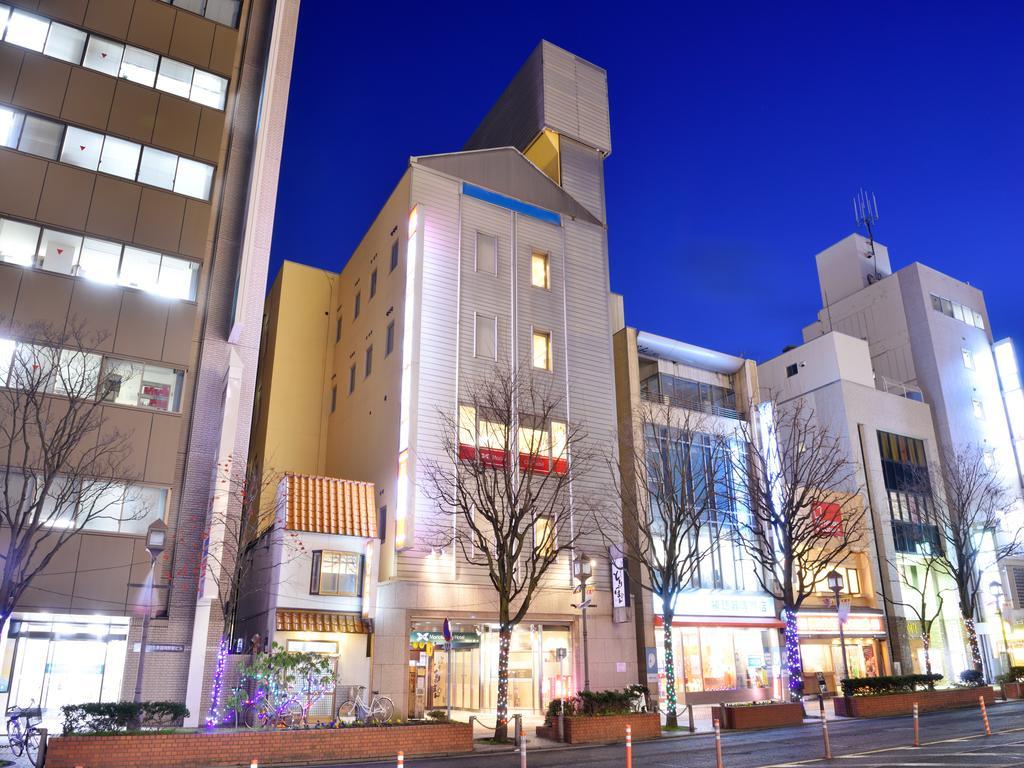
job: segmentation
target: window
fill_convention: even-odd
[[[9,43],[35,51],[42,52],[46,41],[49,25],[47,20],[15,9],[9,19],[4,39]]]
[[[201,70],[195,70],[191,88],[190,99],[194,102],[220,110],[224,109],[226,101],[226,94],[228,83],[227,79]]]
[[[360,313],[361,305],[361,292],[357,291],[355,295],[354,302],[353,320],[358,319]]]
[[[188,99],[191,91],[194,68],[190,65],[165,58],[160,62],[159,71],[155,84],[157,89]]]
[[[794,363],[786,366],[786,372],[787,378],[793,377],[799,373],[799,367],[797,363]]]
[[[115,77],[119,76],[125,48],[122,44],[93,35],[89,38],[83,61],[83,66]]]
[[[365,369],[364,378],[370,376],[372,372],[373,349],[371,344],[371,346],[367,347],[365,354]]]
[[[976,328],[984,329],[984,321],[982,315],[968,307],[957,302],[931,294],[930,296],[933,309],[936,311]]]
[[[350,366],[349,386],[348,391],[350,395],[354,392],[356,384],[356,365],[354,364]]]
[[[37,265],[43,269],[64,274],[72,274],[79,254],[82,248],[83,237],[46,229],[41,239],[37,255]]]
[[[834,570],[839,572],[843,579],[843,586],[841,594],[856,596],[861,593],[858,568],[852,567],[841,567],[828,567],[819,575],[819,579],[814,583],[814,592],[821,594],[833,594],[832,590],[828,587],[827,578],[828,574]]]
[[[173,188],[177,162],[177,155],[147,146],[143,148],[137,179],[143,183],[169,190]]]
[[[180,396],[183,377],[182,371],[139,362],[107,358],[104,362],[104,375],[102,382],[106,389],[104,400],[112,403],[149,408],[162,411],[172,411],[177,412],[180,408]]]
[[[371,274],[370,281],[369,298],[373,299],[375,296],[377,288],[377,276],[378,274],[376,269],[374,269]]]
[[[24,119],[23,115],[8,108],[0,107],[0,146],[11,148],[17,148],[19,136],[20,136]]]
[[[31,266],[40,234],[40,227],[4,219],[0,221],[0,261],[18,264],[22,266]]]
[[[973,413],[975,417],[979,419],[985,419],[984,408],[982,402],[976,399],[972,400]]]
[[[26,114],[18,147],[20,151],[49,159],[57,159],[60,150],[63,128],[61,124]]]
[[[884,484],[887,494],[896,551],[912,554],[925,554],[938,551],[940,544],[938,529],[933,521],[929,470],[923,440],[880,431],[878,437]]]
[[[79,274],[87,279],[108,284],[113,284],[117,282],[122,247],[117,244],[92,238],[85,238],[81,255],[79,259]]]
[[[389,356],[393,352],[394,346],[394,342],[395,324],[393,320],[387,325],[386,336],[385,357]]]
[[[68,127],[66,131],[60,158],[61,162],[93,170],[98,169],[103,143],[103,135],[98,133],[74,127]]]
[[[332,385],[331,391],[330,412],[333,413],[335,412],[337,403],[337,385]]]
[[[475,267],[476,271],[491,274],[496,274],[497,247],[497,238],[492,235],[483,234],[478,232],[476,238],[476,248]]]
[[[160,63],[160,57],[156,54],[129,46],[125,48],[119,71],[119,77],[148,87],[153,87],[156,81],[157,73]]]
[[[532,260],[531,282],[533,286],[548,289],[550,288],[549,255],[540,253],[533,253]]]
[[[975,368],[974,360],[971,351],[965,348],[961,349],[963,363],[965,368],[972,370],[976,369]]]
[[[340,342],[342,334],[342,318],[339,307],[338,314],[336,321],[336,343]]]
[[[207,164],[181,157],[177,162],[177,171],[174,181],[173,191],[189,196],[205,200],[209,198],[213,174],[213,167]]]
[[[496,360],[496,317],[482,314],[475,314],[475,329],[474,356],[487,359]]]
[[[553,519],[548,516],[542,516],[536,518],[534,522],[534,548],[536,553],[543,558],[548,558],[552,556],[557,548],[556,531]]]
[[[397,267],[398,263],[399,255],[399,243],[397,240],[392,243],[391,247],[390,266],[389,271],[393,271]]]
[[[139,144],[109,136],[104,141],[99,166],[100,171],[125,178],[134,179],[137,173],[141,148]]]
[[[552,370],[551,334],[544,331],[533,330],[532,357],[533,367],[546,370]]]
[[[310,594],[345,596],[359,596],[361,592],[361,573],[362,557],[358,553],[325,551],[313,551]]]
[[[164,255],[161,259],[159,278],[156,292],[160,294],[171,298],[189,300],[194,299],[196,292],[198,273],[198,263],[183,259]]]
[[[43,53],[48,56],[62,60],[76,65],[80,64],[87,37],[86,33],[74,28],[55,22],[50,24],[49,31]]]
[[[154,291],[158,283],[161,255],[158,253],[132,247],[125,247],[118,282],[123,285],[148,291]]]
[[[161,1],[203,16],[217,23],[233,27],[237,25],[241,0],[161,0]]]

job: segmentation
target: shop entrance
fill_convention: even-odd
[[[801,643],[801,656],[803,663],[805,686],[805,693],[816,693],[818,689],[816,674],[820,671],[824,676],[828,692],[838,693],[839,683],[843,676],[843,663],[842,646],[838,638],[829,640],[806,641]],[[846,643],[847,662],[851,678],[876,676],[880,674],[881,666],[879,641],[875,639],[859,638],[847,638]]]

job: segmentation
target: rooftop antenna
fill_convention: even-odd
[[[872,259],[875,282],[879,279],[877,260],[875,256],[875,245],[873,235],[873,225],[879,220],[877,201],[874,194],[866,192],[862,187],[853,199],[853,205],[856,225],[866,229],[869,245],[869,253],[868,258]]]

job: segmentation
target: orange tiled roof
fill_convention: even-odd
[[[352,613],[321,611],[278,609],[276,615],[276,631],[297,631],[331,633],[349,633],[372,634],[372,621]]]
[[[291,530],[373,538],[378,536],[374,484],[327,477],[292,474],[286,474],[284,480],[286,484],[286,529]]]

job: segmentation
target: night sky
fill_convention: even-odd
[[[677,3],[671,12],[637,2],[613,7],[592,3],[446,6],[440,4],[344,3],[304,0],[300,18],[270,276],[286,258],[339,271],[401,175],[410,155],[457,151],[540,39],[545,38],[608,70],[613,152],[605,163],[612,290],[623,293],[630,326],[764,361],[799,337],[820,306],[813,255],[854,230],[851,199],[860,186],[876,193],[881,216],[875,235],[889,247],[894,269],[918,260],[984,289],[996,339],[1011,335],[1024,346],[1022,231],[1024,220],[1024,3]]]

